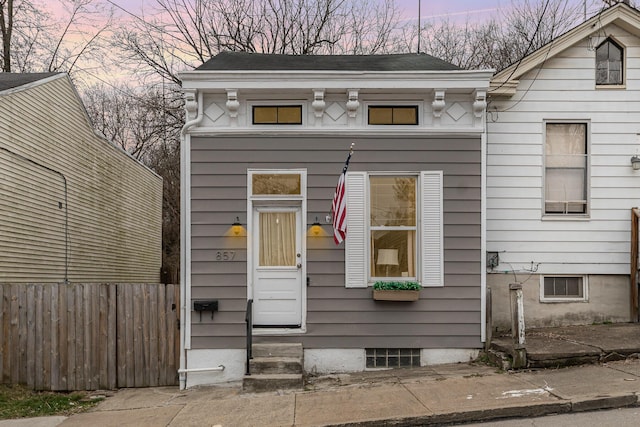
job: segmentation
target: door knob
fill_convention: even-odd
[[[298,263],[297,266],[298,269],[301,269],[302,265],[301,263]]]

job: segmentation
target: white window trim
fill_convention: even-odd
[[[277,100],[261,100],[247,101],[246,106],[246,111],[247,123],[249,127],[254,128],[269,129],[285,127],[299,129],[308,125],[307,115],[308,113],[307,107],[308,101],[307,99],[279,99]],[[297,106],[301,106],[301,124],[253,124],[253,106]]]
[[[417,280],[424,287],[444,287],[444,257],[443,232],[444,228],[443,207],[443,171],[382,171],[378,172],[347,172],[347,238],[345,242],[345,288],[363,288],[371,285],[376,281],[372,278],[370,260],[370,241],[371,231],[369,223],[369,175],[380,176],[384,175],[395,176],[418,176],[418,186],[416,244],[415,278],[392,278],[396,280]],[[424,209],[423,200],[428,196],[433,198],[428,211]],[[431,187],[429,195],[425,191],[425,184],[429,178]],[[438,222],[432,227],[424,227],[425,221]],[[357,215],[349,214],[354,212],[355,207]],[[437,194],[432,193],[437,187]],[[425,219],[425,214],[432,217]],[[353,194],[359,195],[354,198]]]
[[[591,120],[561,119],[547,119],[542,121],[542,165],[541,212],[543,220],[590,220],[591,198],[591,161],[592,157],[591,138]],[[586,176],[585,180],[586,192],[586,208],[584,214],[564,214],[546,213],[546,134],[547,124],[586,124],[586,140],[585,144],[587,152],[586,155]]]
[[[588,280],[588,275],[582,275],[560,274],[558,275],[549,274],[545,275],[540,275],[539,288],[540,302],[547,303],[562,303],[585,302],[589,301],[588,289],[589,291]],[[544,281],[545,277],[582,277],[583,297],[546,297],[544,294]]]

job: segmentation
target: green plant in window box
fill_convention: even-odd
[[[376,281],[373,286],[373,299],[380,301],[415,301],[419,299],[419,292],[422,287],[418,282],[412,281]]]

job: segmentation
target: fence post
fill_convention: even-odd
[[[519,368],[526,367],[525,330],[522,283],[513,283],[509,285],[511,309],[511,328],[513,340],[513,368]]]

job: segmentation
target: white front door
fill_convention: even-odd
[[[254,280],[253,289],[253,325],[259,327],[299,327],[302,322],[302,288],[303,284],[302,271],[302,238],[301,209],[297,207],[256,207],[253,213],[253,261],[253,276]]]

